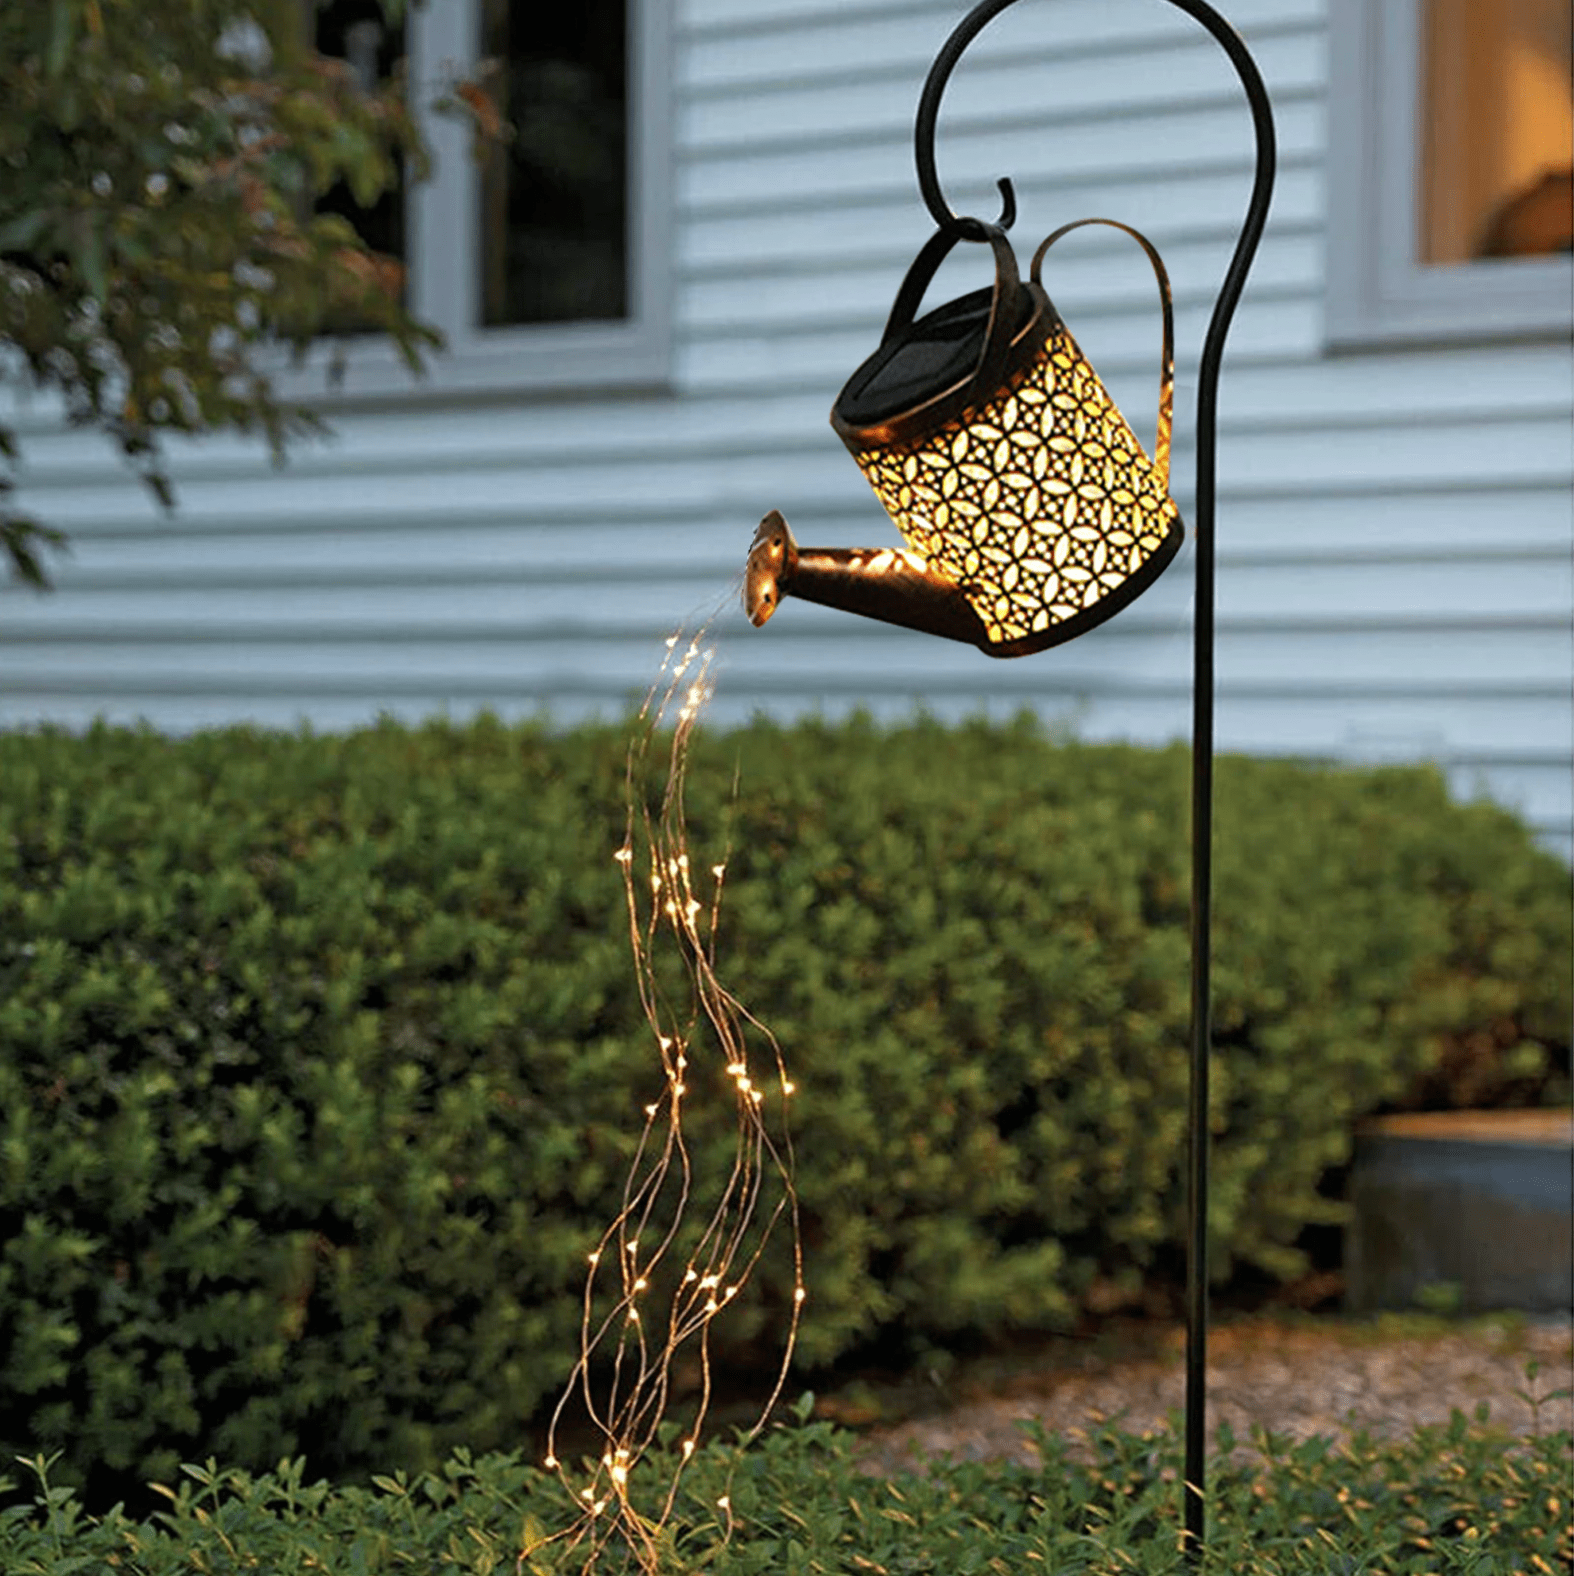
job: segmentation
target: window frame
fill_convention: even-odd
[[[432,155],[432,177],[407,186],[406,230],[408,297],[411,315],[441,332],[445,348],[426,355],[424,376],[412,377],[396,349],[383,336],[344,337],[313,347],[300,365],[280,369],[275,380],[280,396],[309,403],[404,402],[440,395],[534,394],[663,389],[670,385],[672,349],[672,0],[629,0],[629,315],[621,321],[484,326],[481,321],[482,182],[468,124],[430,108],[445,82],[475,68],[481,37],[481,0],[445,0],[439,5],[411,6],[406,13],[410,108]]]
[[[1421,0],[1329,0],[1328,209],[1325,334],[1332,351],[1522,339],[1564,339],[1574,332],[1574,258],[1486,259],[1450,265],[1427,265],[1419,260],[1421,57]]]

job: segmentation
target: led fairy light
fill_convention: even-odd
[[[544,1467],[561,1476],[572,1507],[573,1522],[521,1552],[559,1542],[583,1553],[586,1572],[614,1541],[646,1571],[658,1568],[658,1533],[674,1507],[680,1475],[697,1447],[711,1399],[710,1339],[716,1322],[740,1295],[779,1223],[789,1230],[793,1288],[781,1366],[753,1431],[763,1427],[784,1386],[806,1297],[787,1107],[795,1088],[775,1040],[722,985],[716,974],[715,938],[727,861],[709,864],[710,891],[699,891],[687,845],[684,794],[691,735],[710,692],[713,654],[698,636],[681,653],[676,635],[640,717],[627,768],[628,830],[612,857],[623,879],[637,988],[659,1061],[662,1093],[642,1104],[644,1124],[625,1183],[621,1207],[586,1257],[579,1360],[550,1423]],[[730,1092],[739,1119],[732,1171],[702,1221],[690,1219],[701,1205],[686,1138],[692,1065],[716,1070],[704,1087]],[[672,1365],[681,1350],[698,1356],[699,1394],[689,1400],[677,1467],[663,1487],[645,1464],[672,1403]],[[583,1467],[565,1463],[559,1434],[568,1407],[576,1399],[599,1443]],[[647,806],[640,780],[652,742],[669,716],[674,716],[659,805]],[[657,981],[656,954],[674,948],[689,980],[688,1000],[669,1001]],[[773,1099],[751,1059],[751,1037],[764,1042],[774,1069]]]
[[[1151,459],[1137,441],[1050,301],[1040,278],[1045,250],[1085,219],[1056,231],[1038,249],[1025,285],[1005,234],[1016,217],[1010,180],[999,182],[1004,207],[997,225],[953,213],[941,192],[933,153],[940,103],[948,79],[974,37],[1015,0],[979,0],[944,43],[924,83],[914,130],[919,190],[937,226],[901,286],[879,347],[842,389],[831,420],[907,543],[906,549],[800,548],[779,511],[767,513],[750,548],[744,582],[744,608],[759,627],[788,595],[974,645],[994,657],[1017,657],[1054,646],[1102,623],[1143,592],[1175,556],[1183,531],[1168,489],[1173,337],[1170,292],[1159,255],[1134,229],[1158,276],[1164,323],[1158,435]],[[1207,1286],[1207,1195],[1214,640],[1214,545],[1218,388],[1226,336],[1265,226],[1277,167],[1274,116],[1260,73],[1242,40],[1207,0],[1167,0],[1206,28],[1227,54],[1245,92],[1257,140],[1255,176],[1246,216],[1208,328],[1198,369],[1193,735],[1184,1523],[1187,1562],[1201,1559],[1204,1531]],[[995,260],[995,284],[917,318],[923,293],[946,254],[961,240],[989,244]]]

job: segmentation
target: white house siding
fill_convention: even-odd
[[[874,544],[896,537],[825,421],[840,383],[872,349],[902,273],[929,230],[911,168],[911,119],[927,64],[964,7],[953,0],[680,0],[676,22],[676,341],[671,392],[634,397],[339,409],[332,443],[299,449],[282,473],[239,442],[214,442],[177,456],[180,513],[163,520],[103,447],[24,413],[27,506],[70,532],[76,548],[50,598],[11,590],[0,601],[0,721],[84,723],[97,714],[179,730],[237,719],[341,728],[389,712],[616,714],[649,683],[671,629],[719,607],[717,719],[867,706],[878,713],[1037,710],[1090,736],[1166,740],[1190,726],[1190,552],[1134,607],[1089,637],[1017,663],[791,602],[759,633],[736,612],[736,579],[755,521],[778,506],[807,544]],[[1572,372],[1567,345],[1529,344],[1329,356],[1323,351],[1326,0],[1234,0],[1225,7],[1252,45],[1274,97],[1282,155],[1273,218],[1230,340],[1220,415],[1218,745],[1292,755],[1440,760],[1462,792],[1486,791],[1522,809],[1552,844],[1570,846]],[[1176,501],[1190,512],[1196,356],[1251,182],[1250,122],[1228,60],[1194,22],[1157,0],[1025,0],[981,36],[947,92],[940,169],[956,206],[992,217],[995,176],[1016,179],[1021,253],[1063,220],[1103,213],[1142,226],[1168,258],[1178,309]],[[1151,433],[1159,324],[1149,265],[1126,237],[1094,230],[1052,253],[1045,283],[1140,433]],[[987,279],[976,253],[947,262],[932,301]]]

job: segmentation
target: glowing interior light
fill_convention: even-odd
[[[953,301],[915,323],[912,315],[956,236],[925,247],[904,282],[880,346],[850,378],[834,404],[831,421],[910,550],[798,548],[779,512],[767,515],[751,549],[745,585],[745,607],[758,627],[788,594],[972,644],[993,656],[1018,657],[1069,640],[1116,614],[1155,580],[1180,549],[1185,532],[1168,490],[1173,395],[1173,308],[1168,278],[1150,242],[1120,223],[1147,251],[1158,281],[1162,316],[1159,416],[1153,455],[1148,456],[1073,338],[1040,282],[1041,261],[1054,241],[1084,221],[1052,233],[1033,258],[1030,281],[1023,281],[1009,240],[998,226],[980,226],[995,255],[995,288]]]

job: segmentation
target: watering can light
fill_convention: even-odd
[[[1000,658],[1029,654],[1073,638],[1118,612],[1157,578],[1180,547],[1185,532],[1168,490],[1173,368],[1173,321],[1169,286],[1159,254],[1136,231],[1110,220],[1083,220],[1060,228],[1039,247],[1026,284],[1001,226],[970,222],[994,253],[996,282],[913,320],[924,289],[965,228],[944,226],[923,248],[902,284],[879,348],[847,381],[830,420],[904,538],[909,550],[799,548],[779,511],[766,515],[751,547],[745,581],[745,607],[754,625],[763,625],[786,595],[966,642]],[[1054,308],[1040,281],[1043,256],[1059,237],[1090,222],[1110,224],[1140,241],[1159,280],[1163,333],[1157,441],[1150,460]]]

